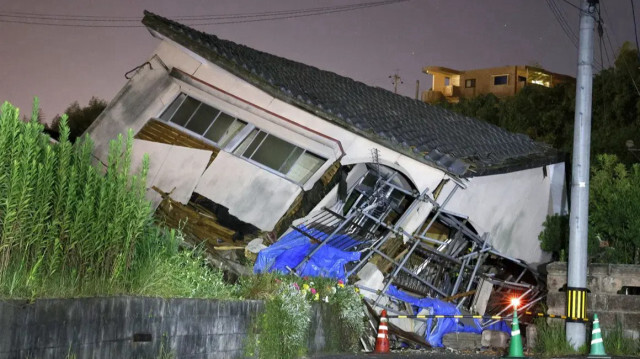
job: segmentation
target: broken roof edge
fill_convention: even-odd
[[[281,90],[272,85],[267,83],[257,75],[238,66],[230,60],[211,51],[205,44],[190,37],[183,30],[187,30],[214,37],[221,41],[229,42],[237,46],[248,48],[244,45],[221,39],[214,35],[199,31],[177,22],[145,10],[142,22],[155,38],[159,35],[200,56],[205,60],[236,76],[279,100],[308,112],[353,133],[360,135],[370,140],[415,160],[440,170],[453,177],[464,178],[492,175],[517,171],[560,162],[557,158],[557,151],[546,144],[538,143],[548,148],[544,151],[544,155],[535,155],[535,162],[525,162],[533,158],[511,158],[501,164],[485,165],[470,162],[466,159],[458,158],[447,153],[443,156],[437,156],[437,160],[430,159],[430,154],[438,149],[427,152],[420,152],[412,147],[390,141],[374,132],[360,129],[341,118],[329,112],[307,103],[301,99],[284,94]],[[370,88],[386,91],[340,75],[314,67],[320,71],[330,73]],[[308,67],[312,66],[250,48],[255,51]],[[171,29],[169,25],[177,26],[179,30]],[[421,101],[410,99],[422,103]]]

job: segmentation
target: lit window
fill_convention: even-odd
[[[469,79],[465,80],[465,88],[475,88],[476,86],[476,79]]]
[[[314,154],[287,142],[277,137],[255,128],[242,142],[234,151],[234,153],[263,165],[284,175],[295,182],[304,183],[319,169],[326,160]]]
[[[508,84],[508,75],[502,75],[498,76],[494,76],[493,78],[494,82],[494,85],[504,85]]]

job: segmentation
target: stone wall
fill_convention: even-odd
[[[587,295],[587,312],[590,319],[593,313],[597,313],[602,326],[606,329],[615,327],[616,322],[620,322],[629,336],[639,337],[640,333],[640,295],[623,294],[623,287],[633,287],[640,288],[640,265],[591,264],[588,269],[587,280],[587,287],[590,291]],[[548,291],[547,302],[549,314],[566,315],[566,295],[565,286],[567,279],[567,264],[563,262],[558,262],[547,265],[547,277]]]

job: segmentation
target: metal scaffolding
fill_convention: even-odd
[[[347,279],[353,283],[359,280],[358,274],[365,264],[374,262],[379,269],[387,268],[380,289],[366,289],[375,293],[375,299],[368,301],[372,307],[384,308],[398,314],[412,315],[410,307],[398,302],[399,298],[390,298],[387,292],[391,284],[413,296],[437,298],[455,304],[462,312],[479,314],[484,316],[501,315],[507,306],[503,301],[508,297],[519,296],[526,304],[519,310],[526,310],[544,297],[543,285],[537,272],[519,260],[503,255],[492,246],[488,234],[478,234],[468,220],[446,210],[449,201],[464,183],[454,182],[453,187],[440,203],[437,198],[444,187],[444,182],[434,192],[427,189],[421,193],[403,187],[393,182],[400,173],[387,169],[382,171],[379,165],[370,167],[368,172],[354,185],[346,203],[339,203],[331,208],[324,208],[292,228],[304,234],[319,244],[291,271],[296,272],[323,246],[330,245],[338,249],[362,252],[361,259],[347,267]],[[421,203],[431,204],[431,212],[415,232],[409,233],[399,225],[403,216],[409,215]],[[434,236],[431,230],[436,225],[447,230],[446,235]],[[482,321],[482,326],[487,326],[495,322],[489,319]],[[388,298],[386,305],[380,304],[382,297]],[[328,235],[316,236],[309,233],[324,233]]]

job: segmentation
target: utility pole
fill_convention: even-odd
[[[397,93],[398,83],[403,84],[403,82],[401,78],[398,73],[398,70],[396,70],[396,71],[393,75],[387,76],[392,79],[392,82],[394,86],[394,93],[398,94]]]
[[[588,223],[589,185],[592,99],[592,75],[594,18],[597,12],[598,0],[581,0],[578,63],[578,70],[576,92],[571,193],[570,224],[570,232],[567,287],[567,318],[581,318],[575,321],[567,320],[566,327],[566,339],[576,350],[585,343],[586,333],[585,323],[580,320],[586,316],[586,298]]]
[[[417,101],[419,98],[420,82],[419,80],[416,80],[415,98]]]

